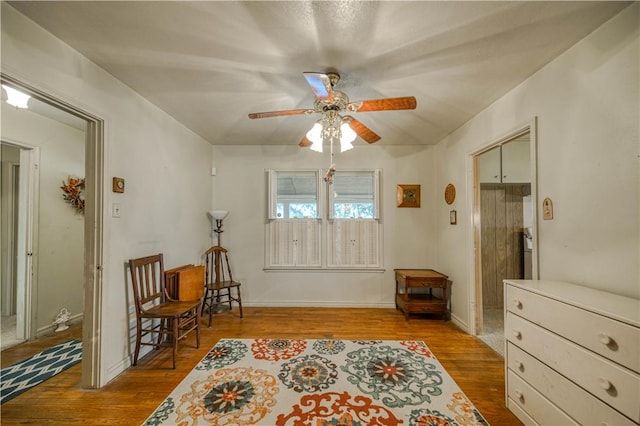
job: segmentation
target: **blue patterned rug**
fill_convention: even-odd
[[[82,342],[78,340],[73,340],[54,346],[31,357],[15,364],[0,371],[0,403],[4,403],[59,373],[80,362],[82,357]]]
[[[221,339],[147,419],[144,425],[309,425],[439,425],[477,425],[488,426],[486,421],[437,360],[423,341],[354,341],[332,340],[254,339]]]

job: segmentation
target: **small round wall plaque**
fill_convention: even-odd
[[[456,190],[454,185],[452,184],[448,184],[445,189],[445,191],[444,195],[446,203],[450,205],[454,202],[456,195]]]

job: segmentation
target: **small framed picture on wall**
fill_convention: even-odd
[[[398,184],[397,187],[397,207],[411,207],[420,208],[420,185],[416,185]]]

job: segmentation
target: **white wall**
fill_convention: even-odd
[[[434,190],[435,168],[435,147],[403,146],[384,145],[384,138],[375,145],[365,146],[363,141],[353,149],[344,153],[336,153],[337,170],[372,168],[382,168],[382,220],[384,228],[383,264],[386,272],[263,272],[266,214],[266,169],[297,170],[307,168],[327,170],[330,155],[299,148],[296,141],[280,146],[214,146],[214,157],[217,174],[213,179],[213,207],[230,211],[224,222],[222,245],[229,248],[234,277],[243,283],[243,304],[257,306],[332,306],[393,307],[395,287],[394,268],[435,268],[436,239],[434,226],[436,197]],[[396,188],[396,184],[421,184],[421,208],[396,208]]]
[[[469,295],[474,279],[471,196],[468,178],[471,172],[469,154],[498,139],[524,123],[538,116],[538,194],[540,278],[573,282],[636,298],[640,298],[639,152],[639,10],[637,1],[556,59],[438,144],[437,155],[438,170],[437,187],[442,189],[451,181],[459,190],[454,206],[458,211],[459,226],[448,225],[449,206],[438,203],[438,265],[446,273],[453,275],[453,280],[463,285],[453,287],[453,314],[465,324],[471,316]],[[549,196],[554,202],[554,220],[541,221],[541,201]]]
[[[131,323],[131,293],[126,264],[128,259],[158,252],[164,252],[166,267],[199,262],[200,254],[208,247],[210,226],[205,212],[211,209],[211,148],[209,144],[78,53],[2,2],[2,72],[20,80],[97,116],[105,120],[104,243],[102,302],[102,332],[96,338],[101,339],[100,383],[105,384],[129,366]],[[126,192],[122,194],[111,193],[111,179],[115,175],[126,179]],[[122,218],[111,218],[111,205],[121,203]]]
[[[40,148],[38,210],[37,222],[38,236],[37,249],[34,253],[34,267],[37,278],[37,284],[34,288],[36,304],[33,308],[36,315],[35,321],[37,334],[51,331],[53,322],[62,308],[67,308],[75,319],[83,313],[83,290],[84,216],[62,198],[62,182],[67,180],[69,176],[84,177],[85,132],[39,115],[27,110],[18,110],[2,102],[2,123],[1,134],[4,139]]]

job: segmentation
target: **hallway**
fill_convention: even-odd
[[[16,330],[16,315],[10,316],[2,316],[0,326],[1,330],[0,339],[0,351],[4,350],[11,347],[16,346],[24,341],[17,339]]]

